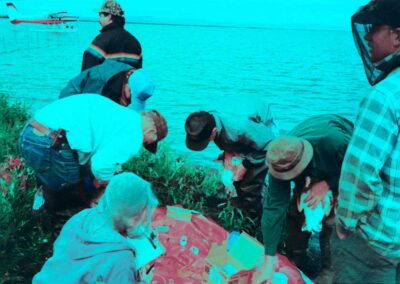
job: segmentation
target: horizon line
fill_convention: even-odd
[[[245,26],[227,25],[219,24],[221,25],[213,24],[194,24],[172,23],[150,22],[144,22],[128,21],[127,19],[126,24],[147,25],[170,26],[180,26],[197,27],[220,28],[244,29],[250,29],[273,30],[286,30],[309,31],[326,31],[345,32],[349,32],[349,30],[342,29],[336,28],[325,28],[321,29],[315,28],[316,29],[311,28],[307,28],[281,27],[280,28],[274,27],[252,26]],[[79,19],[78,22],[97,22],[97,20],[85,19]],[[9,19],[8,15],[0,15],[0,19]]]

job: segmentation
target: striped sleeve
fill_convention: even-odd
[[[108,43],[107,37],[104,36],[104,34],[99,34],[93,41],[90,45],[85,51],[83,57],[82,66],[81,71],[83,71],[102,63],[106,58],[107,53],[106,52],[107,47]]]
[[[396,136],[398,132],[397,122],[392,107],[396,106],[391,97],[381,92],[375,90],[361,102],[360,108],[352,137],[344,159],[339,186],[338,206],[336,214],[339,225],[350,231],[355,231],[360,218],[376,206],[378,199],[381,195],[383,190],[383,184],[380,172],[393,149],[396,144]]]
[[[86,51],[98,59],[103,60],[106,58],[106,53],[102,48],[98,46],[93,43],[92,42]]]

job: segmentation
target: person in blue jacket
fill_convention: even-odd
[[[97,207],[84,210],[73,216],[64,226],[54,245],[53,255],[48,259],[41,270],[34,277],[32,283],[37,284],[54,283],[55,281],[59,284],[66,283],[70,284],[77,283],[117,283],[121,284],[148,283],[143,272],[141,276],[135,263],[137,248],[130,242],[130,238],[152,237],[150,225],[153,213],[158,203],[157,199],[153,193],[150,184],[146,181],[132,173],[123,173],[113,177],[108,186]]]
[[[70,80],[60,93],[59,98],[64,98],[72,95],[88,93],[100,94],[124,106],[128,106],[137,111],[143,111],[145,108],[145,101],[153,95],[155,88],[153,81],[147,72],[143,69],[136,70],[128,64],[119,62],[115,60],[106,60],[103,64],[98,65],[80,73],[80,74]]]

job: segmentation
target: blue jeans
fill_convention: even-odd
[[[50,136],[50,133],[46,135],[40,133],[28,123],[24,128],[19,139],[19,144],[22,155],[28,165],[34,170],[36,175],[45,187],[50,190],[59,191],[68,186],[79,182],[81,178],[80,175],[80,166],[76,152],[71,149],[68,144],[63,144],[52,149],[53,140]]]

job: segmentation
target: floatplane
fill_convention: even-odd
[[[60,12],[50,13],[46,15],[26,15],[20,14],[13,3],[9,2],[6,3],[8,15],[10,22],[15,25],[19,24],[42,25],[41,27],[45,28],[45,30],[58,31],[62,30],[67,31],[72,31],[76,30],[76,24],[79,17],[67,15],[67,12]]]

